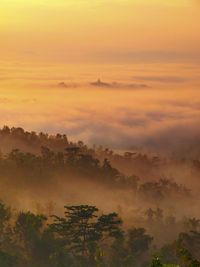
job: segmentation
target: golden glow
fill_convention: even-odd
[[[19,58],[20,56],[29,60],[33,59],[50,60],[73,61],[74,57],[77,62],[76,54],[80,60],[86,60],[95,59],[96,53],[108,51],[113,51],[120,54],[125,50],[129,52],[146,51],[182,51],[187,52],[193,50],[198,50],[200,45],[200,35],[197,29],[200,28],[199,11],[194,1],[184,0],[167,0],[165,1],[155,0],[72,0],[5,0],[1,0],[0,19],[1,58],[14,54]]]
[[[130,136],[137,132],[144,131],[144,127],[148,128],[147,132],[177,123],[182,113],[185,120],[191,120],[197,118],[199,114],[197,99],[199,86],[200,36],[199,1],[191,0],[1,0],[0,19],[0,107],[1,116],[0,123],[24,127],[30,129],[56,131],[69,131],[73,137],[89,139],[92,131],[94,136],[100,132],[98,125],[115,132],[120,132],[119,136]],[[111,84],[116,81],[119,88],[94,88],[89,84],[100,78]],[[170,114],[165,123],[157,119],[148,121],[148,115],[158,113],[156,118],[163,114],[163,104],[166,112]],[[138,121],[147,121],[146,126],[136,125],[134,129],[128,122],[122,122],[130,117],[136,116]],[[65,82],[69,87],[61,88],[57,85],[61,82]],[[137,85],[143,83],[146,87],[139,90]],[[189,108],[184,105],[188,99],[190,103]],[[173,83],[174,76],[178,76],[177,80]],[[115,118],[118,111],[120,116]]]

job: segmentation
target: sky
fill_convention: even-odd
[[[95,63],[102,62],[106,63],[113,62],[139,61],[152,60],[185,60],[200,60],[199,50],[200,44],[200,34],[197,29],[200,27],[200,22],[199,18],[200,12],[198,4],[199,1],[191,0],[82,0],[1,0],[0,23],[1,58],[32,61],[64,62],[62,63],[81,62]]]
[[[200,1],[196,0],[42,0],[1,0],[0,19],[0,125],[20,126],[26,129],[54,133],[58,132],[65,133],[73,140],[82,140],[91,145],[95,143],[118,149],[129,149],[137,145],[142,146],[159,147],[160,143],[164,148],[169,142],[173,148],[175,143],[194,143],[200,131],[198,124],[200,112],[199,90],[200,82],[200,18]],[[174,137],[174,143],[170,140]]]

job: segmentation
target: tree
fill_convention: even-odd
[[[188,230],[197,231],[199,229],[200,225],[200,220],[195,218],[194,216],[194,218],[190,218],[186,220],[185,225],[186,229]]]
[[[41,229],[44,223],[47,219],[44,215],[36,215],[30,212],[20,212],[16,221],[14,229],[15,233],[19,240],[19,244],[21,245],[23,250],[25,253],[27,258],[30,260],[33,258],[33,252],[36,246],[38,241],[41,237]]]
[[[150,267],[181,267],[179,265],[169,264],[163,264],[160,259],[161,255],[154,255],[154,257],[150,265]]]
[[[106,157],[103,162],[102,169],[101,167],[102,173],[103,178],[104,176],[105,181],[109,183],[115,181],[116,181],[116,180],[120,175],[119,171],[115,168],[112,167],[108,159]]]
[[[187,265],[185,266],[194,267],[200,267],[200,261],[196,260],[187,248],[183,247],[182,240],[183,239],[179,237],[179,240],[174,242],[174,245],[176,249],[180,256],[180,258],[183,264]]]
[[[162,256],[163,261],[168,264],[176,264],[174,263],[178,264],[179,262],[176,251],[173,245],[174,244],[168,244],[164,245],[161,249],[160,252]]]
[[[150,267],[162,267],[163,265],[161,262],[160,258],[160,254],[159,256],[155,255],[153,259],[151,265],[150,263]]]
[[[145,215],[147,215],[148,221],[150,223],[152,223],[153,218],[154,214],[154,211],[150,208],[145,211]]]
[[[54,219],[54,223],[50,225],[52,230],[65,240],[65,244],[73,254],[77,256],[82,260],[89,260],[89,264],[93,264],[95,260],[94,258],[96,251],[98,247],[98,242],[106,238],[107,237],[111,238],[115,238],[120,235],[121,231],[119,227],[121,221],[116,213],[112,213],[105,215],[99,216],[95,214],[99,211],[95,206],[82,205],[78,206],[65,206],[65,218],[61,218],[57,216],[53,215]]]
[[[6,222],[8,222],[11,216],[11,211],[9,207],[5,207],[7,206],[2,202],[0,200],[0,237],[2,237],[3,232],[5,225]]]
[[[17,261],[17,257],[10,255],[2,250],[0,248],[0,267],[16,267],[18,266]]]
[[[187,263],[191,263],[191,262],[196,264],[198,263],[199,265],[193,265],[196,266],[200,266],[200,259],[199,254],[200,256],[200,233],[198,232],[192,231],[189,233],[180,233],[179,236],[178,241],[175,242],[175,246],[178,251],[180,254],[183,261]]]
[[[159,208],[157,208],[154,213],[155,215],[156,220],[159,222],[161,222],[163,218],[163,210]]]
[[[149,249],[149,246],[153,239],[153,238],[146,234],[145,235],[146,230],[143,228],[133,228],[128,231],[128,246],[130,250],[132,255],[137,258],[138,257]]]

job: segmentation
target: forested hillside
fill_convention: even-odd
[[[68,140],[66,135],[49,135],[42,133],[27,132],[20,128],[12,128],[4,127],[0,132],[0,145],[1,149],[0,166],[0,191],[1,195],[0,210],[0,226],[1,230],[0,251],[0,266],[18,267],[35,267],[106,266],[110,267],[155,266],[168,266],[164,264],[175,264],[181,266],[200,266],[200,224],[198,182],[200,171],[200,164],[199,159],[187,159],[176,157],[145,154],[138,152],[127,152],[122,155],[101,147],[90,148],[80,141],[76,143]]]

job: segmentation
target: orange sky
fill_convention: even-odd
[[[200,29],[200,7],[197,1],[191,0],[105,0],[29,0],[1,0],[0,21],[1,58],[33,61],[31,60],[66,62],[91,62],[95,63],[101,61],[108,63],[111,61],[119,62],[128,60],[131,56],[133,63],[135,60],[135,54],[140,53],[140,59],[145,60],[146,53],[150,53],[150,59],[159,57],[167,59],[173,57],[180,59],[181,55],[175,55],[181,53],[183,58],[199,55],[200,39],[200,32],[196,29]]]

